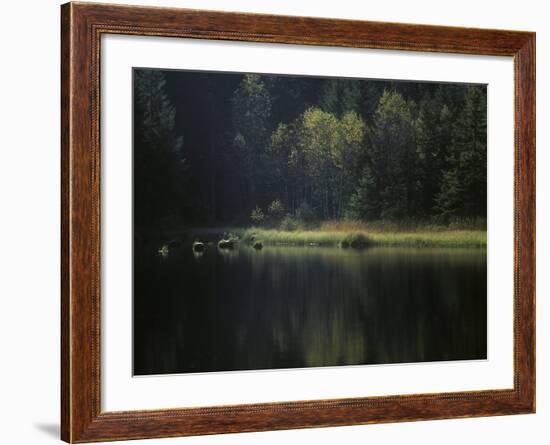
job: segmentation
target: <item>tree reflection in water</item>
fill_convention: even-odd
[[[193,255],[192,249],[181,249],[174,255],[163,258],[157,255],[136,255],[134,281],[134,371],[135,375],[350,365],[484,359],[487,353],[486,249],[428,249],[374,248],[360,251],[317,247],[267,247],[260,251],[242,246],[238,249],[224,251],[211,247],[200,255]]]

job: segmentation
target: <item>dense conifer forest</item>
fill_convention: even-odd
[[[487,88],[481,85],[270,75],[134,69],[134,114],[133,373],[142,375],[487,359],[487,111]]]
[[[134,223],[138,234],[180,227],[265,226],[290,230],[327,221],[390,222],[420,222],[445,226],[458,223],[484,224],[486,216],[487,99],[486,86],[476,85],[397,81],[134,69]]]

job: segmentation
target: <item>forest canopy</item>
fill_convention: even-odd
[[[487,93],[484,85],[290,76],[134,69],[134,214],[136,231],[141,232],[177,226],[261,225],[297,221],[305,224],[329,220],[351,219],[363,221],[423,220],[446,224],[457,219],[485,219],[487,203]]]

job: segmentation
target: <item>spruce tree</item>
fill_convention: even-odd
[[[360,186],[369,187],[368,191],[356,191],[356,194],[363,194],[370,197],[370,201],[366,207],[360,209],[355,206],[355,210],[369,219],[393,219],[411,216],[414,208],[414,200],[416,183],[415,178],[416,151],[414,122],[411,110],[414,104],[405,100],[400,94],[385,90],[380,100],[378,107],[374,115],[373,124],[370,135],[370,145],[367,152],[368,156]]]
[[[264,191],[266,176],[268,172],[265,163],[266,150],[269,145],[270,130],[269,123],[271,112],[271,97],[260,75],[253,74],[246,74],[232,96],[232,105],[234,125],[236,132],[234,143],[242,157],[244,169],[243,173],[247,183],[249,208],[252,208],[260,203],[258,201]]]
[[[361,92],[360,83],[354,79],[336,78],[325,80],[320,100],[320,105],[323,111],[330,113],[338,117],[340,117],[347,112],[359,112],[361,107]]]
[[[486,216],[487,200],[487,124],[486,117],[487,105],[486,86],[472,86],[467,87],[464,105],[453,127],[452,144],[448,160],[449,167],[445,172],[437,199],[437,208],[440,214],[446,218],[455,217],[465,217]]]
[[[443,100],[441,88],[433,96],[425,95],[419,106],[419,114],[416,124],[416,138],[418,163],[417,170],[419,187],[418,188],[418,214],[427,218],[433,214],[437,205],[436,197],[443,181],[443,173],[448,167],[447,163],[451,142],[451,112]]]
[[[175,107],[171,104],[166,91],[166,77],[162,71],[154,70],[134,70],[134,163],[135,167],[134,174],[135,195],[140,197],[136,199],[135,214],[136,226],[139,232],[140,227],[157,227],[168,223],[166,219],[174,220],[180,215],[176,214],[181,207],[184,181],[184,161],[182,153],[182,137],[177,135],[175,129]]]

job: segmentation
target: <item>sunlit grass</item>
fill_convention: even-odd
[[[288,230],[285,226],[279,227],[225,227],[192,229],[191,233],[194,240],[217,242],[221,239],[229,238],[242,241],[252,246],[256,242],[260,241],[264,245],[315,246],[356,247],[379,246],[412,247],[487,247],[486,219],[463,220],[453,221],[446,225],[439,225],[431,222],[413,221],[388,222],[384,221],[366,222],[350,220],[326,221],[307,226],[302,224],[295,225],[295,230]]]
[[[389,246],[430,247],[486,247],[487,243],[486,230],[452,230],[448,229],[428,230],[424,229],[391,231],[387,229],[373,228],[369,229],[363,226],[351,227],[347,225],[339,225],[324,223],[318,229],[287,231],[273,229],[255,228],[255,227],[244,230],[242,237],[243,241],[248,242],[260,240],[267,245],[289,245],[300,246],[317,245],[321,246],[362,247],[369,245]],[[354,240],[358,240],[354,246]]]

